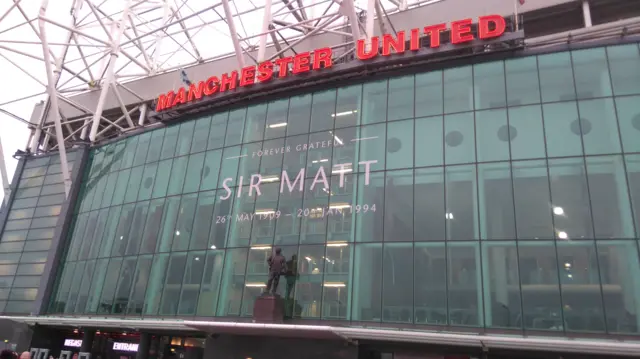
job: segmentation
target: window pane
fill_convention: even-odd
[[[598,259],[601,279],[604,292],[604,300],[607,328],[609,332],[620,333],[637,333],[640,329],[635,316],[629,313],[637,313],[640,308],[640,301],[636,294],[640,289],[640,283],[637,279],[640,274],[640,266],[637,253],[638,248],[635,241],[597,241]],[[608,288],[617,288],[614,291]]]
[[[35,252],[23,253],[21,257],[20,258],[20,263],[42,263],[46,262],[47,258],[48,252],[44,251],[45,252]]]
[[[444,120],[445,130],[445,164],[469,163],[475,162],[476,158],[475,153],[474,116],[473,112],[461,114],[451,115],[446,115]]]
[[[439,243],[416,243],[414,251],[414,273],[413,277],[414,283],[414,294],[415,320],[416,324],[447,325],[447,287],[446,258],[444,241]]]
[[[103,236],[103,239],[101,243],[99,252],[98,257],[106,257],[110,254],[115,240],[115,236],[119,219],[120,218],[121,206],[110,208]]]
[[[150,202],[148,213],[145,224],[142,239],[142,243],[140,249],[140,253],[152,253],[156,251],[158,240],[158,236],[161,226],[165,202],[164,198],[157,199]]]
[[[387,108],[387,80],[381,80],[383,81],[369,82],[363,85],[362,124],[369,124],[383,122],[386,120]]]
[[[447,240],[467,240],[479,238],[478,227],[476,184],[476,171],[474,165],[467,165],[463,166],[456,166],[446,167],[446,210],[445,217],[447,225]]]
[[[260,158],[260,170],[254,173],[260,173],[262,177],[261,183],[272,181],[280,178],[282,170],[282,163],[284,154],[287,150],[284,146],[284,138],[280,138],[264,142],[262,155]],[[259,152],[256,157],[260,154]]]
[[[444,70],[444,109],[445,113],[454,113],[458,112],[469,111],[473,109],[473,86],[472,67],[469,66],[462,67]]]
[[[329,91],[317,92],[313,94],[311,117],[311,126],[310,131],[312,132],[332,129],[335,116],[336,96],[336,90],[327,90]]]
[[[191,145],[193,141],[193,136],[195,125],[195,121],[186,121],[188,122],[183,122],[180,126],[178,137],[175,156],[180,156],[187,155],[190,151]]]
[[[592,210],[595,232],[595,238],[599,239],[634,238],[634,228],[624,172],[625,172],[622,156],[606,156],[604,157],[587,157],[586,161],[588,178],[589,192],[592,206]]]
[[[415,170],[414,207],[414,241],[436,241],[445,239],[445,203],[444,180],[443,167],[438,168],[418,169]]]
[[[184,156],[183,157],[175,158],[173,161],[167,194],[169,196],[180,194],[182,194],[185,177],[187,170],[189,156]]]
[[[280,184],[276,183],[265,183],[260,186],[261,190],[261,195],[256,198],[256,202],[251,232],[251,245],[260,244],[273,244],[276,219],[276,214]]]
[[[362,111],[361,107],[362,85],[356,85],[352,86],[338,88],[336,112],[336,116],[334,118],[334,124],[335,128],[354,126],[360,124],[360,118]]]
[[[537,63],[537,58],[534,56],[524,58],[507,60],[505,62],[506,71],[507,101],[508,106],[513,106],[537,103],[540,103],[540,94]]]
[[[547,172],[546,160],[539,160],[537,161],[529,161],[513,162],[512,167],[515,209],[517,229],[517,234],[519,239],[545,239],[554,238],[554,234],[551,216],[551,201],[549,197],[549,182]]]
[[[303,197],[306,191],[298,191],[299,187],[294,188],[293,191],[289,191],[287,185],[285,184],[285,186],[279,196],[278,210],[283,214],[276,221],[275,240],[275,245],[290,244],[295,244],[299,243],[301,226],[303,220],[303,216],[298,217],[299,211],[303,210]],[[294,170],[293,170],[285,164],[285,168],[288,168],[289,173],[298,173]],[[287,155],[285,155],[285,163],[287,163]],[[290,216],[285,216],[288,213],[294,214]]]
[[[122,204],[125,198],[127,187],[131,170],[127,169],[119,172],[118,177],[112,199],[111,204],[113,206]]]
[[[86,265],[84,270],[84,274],[82,277],[82,281],[80,285],[77,299],[75,307],[73,310],[74,313],[84,313],[87,304],[90,287],[93,277],[94,270],[96,262],[95,260],[91,261],[88,261]]]
[[[60,214],[62,206],[61,205],[57,205],[55,206],[47,206],[39,207],[35,210],[34,217],[56,216]]]
[[[147,200],[151,198],[154,183],[158,166],[158,163],[154,163],[152,164],[148,164],[144,166],[143,174],[139,192],[138,193],[138,200]]]
[[[175,125],[166,128],[164,138],[162,150],[160,159],[166,159],[174,157],[178,139],[179,132],[180,128],[179,125]]]
[[[207,146],[207,150],[222,148],[224,145],[227,128],[228,112],[223,112],[212,116],[210,129],[208,137]],[[238,124],[234,122],[234,126],[237,126]],[[243,127],[244,125],[243,123],[239,124]]]
[[[287,266],[289,270],[289,264],[294,265],[292,275],[286,277],[285,299],[294,299],[293,306],[287,306],[285,310],[293,317],[301,318],[319,318],[321,314],[321,309],[323,285],[323,276],[325,261],[325,246],[312,245],[308,246],[300,246],[298,256],[288,261]],[[335,304],[331,302],[330,306]]]
[[[624,97],[616,98],[615,101],[619,122],[620,130],[624,152],[640,152],[640,141],[637,140],[638,136],[638,132],[640,132],[640,111],[637,105],[640,101],[640,96],[634,96],[632,97]]]
[[[514,207],[511,177],[511,169],[509,163],[500,163],[484,164],[478,165],[480,216],[481,239],[516,239],[516,233]]]
[[[422,117],[434,115],[438,115],[443,113],[443,98],[442,71],[432,71],[434,72],[423,73],[415,75],[415,117]]]
[[[205,153],[201,152],[201,153],[194,154],[189,156],[189,161],[186,173],[185,182],[184,187],[182,193],[186,193],[195,192],[199,190],[201,179],[203,176],[203,166],[205,157]]]
[[[616,96],[640,93],[640,52],[637,44],[631,44],[620,46],[612,46],[607,48],[608,59],[609,63],[609,68],[613,85],[613,91]]]
[[[314,181],[310,180],[305,183],[304,190],[304,200],[302,208],[302,213],[298,213],[302,218],[302,222],[300,242],[305,244],[314,243],[322,243],[326,241],[327,235],[327,216],[323,215],[328,207],[329,201],[329,186],[325,186],[320,178],[314,186]],[[327,177],[327,182],[330,180]]]
[[[130,238],[129,233],[135,210],[135,204],[130,204],[122,207],[122,210],[120,214],[120,218],[116,230],[114,240],[114,244],[112,249],[111,256],[122,256],[124,255]]]
[[[22,231],[9,231],[5,230],[2,235],[0,242],[5,243],[3,242],[23,241],[26,239],[30,239],[32,238],[27,238],[27,234],[28,232],[26,230]],[[36,230],[39,231],[44,231],[42,230]]]
[[[183,252],[184,253],[173,253],[170,258],[162,294],[162,298],[159,315],[175,315],[177,311],[180,295],[181,284],[185,270],[185,266],[187,259],[187,254]]]
[[[222,166],[220,171],[218,188],[220,188],[224,185],[231,186],[235,186],[237,183],[236,176],[238,173],[238,166],[241,158],[240,152],[241,148],[239,145],[234,147],[228,147],[224,149],[222,156]]]
[[[475,117],[477,129],[476,135],[477,147],[477,158],[478,162],[505,160],[509,160],[509,141],[518,133],[512,130],[508,123],[506,110],[500,108],[499,110],[477,111]]]
[[[107,269],[106,276],[104,282],[100,299],[100,303],[97,312],[101,314],[106,313],[111,313],[113,309],[113,303],[118,277],[122,263],[122,258],[117,258],[111,260]]]
[[[577,95],[578,99],[611,96],[611,83],[607,63],[605,48],[596,48],[586,50],[572,51],[572,56]]]
[[[11,300],[31,301],[35,300],[37,295],[38,289],[34,288],[35,289],[12,289],[9,298]],[[26,303],[14,302],[16,306],[14,309],[10,309],[9,304],[5,310],[5,312],[11,313],[12,312],[19,312],[24,311],[32,305],[32,303]],[[14,303],[9,302],[10,305]]]
[[[587,184],[583,159],[561,159],[549,160],[549,170],[551,189],[551,194],[555,225],[556,229],[556,238],[562,239],[573,238],[593,238],[593,234],[590,207]]]
[[[205,151],[207,148],[207,144],[211,123],[211,116],[205,116],[195,121],[195,125],[193,141],[191,144],[191,148],[190,152],[195,153]]]
[[[368,140],[359,141],[360,151],[358,172],[365,172],[367,168],[367,164],[362,164],[362,162],[369,162],[368,167],[370,171],[384,170],[385,166],[385,150],[386,128],[386,124],[376,124],[378,125],[365,126],[361,128],[360,138],[365,138]]]
[[[584,142],[585,154],[602,154],[617,153],[621,152],[618,128],[613,99],[597,99],[599,100],[579,101],[579,108],[581,120],[581,124]]]
[[[259,173],[260,163],[260,158],[258,154],[262,149],[262,142],[255,143],[247,144],[242,146],[239,162],[238,169],[238,178],[237,185],[249,185],[252,177],[252,175]]]
[[[387,143],[387,169],[412,168],[414,161],[413,157],[414,147],[413,140],[414,122],[412,119],[388,124],[386,141]]]
[[[383,286],[382,293],[382,320],[385,322],[391,322],[412,323],[414,318],[413,307],[413,302],[414,290],[413,285],[414,267],[412,259],[413,253],[413,243],[405,243],[393,244],[389,243],[384,245],[383,259],[384,263],[382,277]]]
[[[414,75],[407,76],[389,79],[388,114],[387,119],[390,121],[412,118],[414,117]]]
[[[45,239],[49,239],[53,238],[55,228],[50,228],[48,229],[33,229],[29,230],[26,240]],[[9,233],[20,233],[18,232],[5,232],[3,235],[3,241],[4,239],[4,235],[6,235]]]
[[[506,103],[504,63],[501,61],[489,62],[491,63],[477,64],[473,66],[474,86],[474,93],[475,109],[483,109],[505,107]]]
[[[45,264],[19,264],[17,270],[17,274],[20,275],[40,275],[43,273]],[[5,273],[8,275],[13,275],[10,273]],[[6,267],[11,267],[11,265],[7,265]],[[2,269],[0,269],[0,273],[2,273]]]
[[[367,179],[366,174],[358,174],[358,193],[356,205],[360,205],[364,209],[364,205],[368,205],[369,209],[368,213],[361,213],[356,215],[356,241],[361,242],[379,242],[383,240],[384,206],[385,198],[384,173],[379,172],[377,173],[371,173]]]
[[[356,248],[354,263],[352,306],[352,319],[359,321],[374,321],[379,322],[381,318],[382,282],[380,279],[383,275],[382,270],[383,257],[382,244],[359,244]]]
[[[109,261],[108,259],[102,259],[97,261],[93,276],[94,279],[91,281],[90,288],[88,295],[86,307],[77,309],[81,312],[90,313],[96,313],[98,309],[99,305],[99,300],[101,296],[102,291],[104,282],[106,278]]]
[[[152,198],[164,197],[166,195],[172,171],[172,159],[167,159],[169,160],[159,161],[158,167],[157,174],[154,179],[155,183],[153,187]]]
[[[521,295],[519,286],[520,284],[518,266],[518,251],[516,246],[516,242],[492,243],[486,242],[482,244],[483,249],[484,301],[485,320],[488,327],[509,328],[518,328],[522,327]]]
[[[247,111],[246,108],[241,108],[229,112],[229,116],[226,134],[225,141],[225,146],[230,146],[237,145],[242,143],[243,132],[245,127],[245,119]]]
[[[330,260],[325,260],[324,267],[324,275],[322,305],[322,319],[347,319],[353,317],[350,315],[351,307],[351,278],[353,258],[353,252],[352,245],[338,244],[329,244],[326,248],[326,257]]]
[[[135,255],[139,253],[140,244],[142,241],[143,233],[148,212],[149,201],[135,203],[137,204],[134,211],[131,229],[129,233],[129,241],[127,245],[126,251],[126,255]]]
[[[201,191],[213,189],[217,188],[218,181],[218,177],[220,170],[220,166],[221,160],[222,150],[215,150],[206,152],[204,162],[204,166],[202,172],[202,180],[200,186]]]
[[[267,109],[267,104],[261,104],[248,107],[247,111],[243,143],[253,142],[258,141],[262,141],[264,136],[266,115]]]
[[[415,137],[414,141],[415,149],[415,167],[441,165],[443,164],[443,117],[438,116],[434,117],[415,119]]]
[[[8,242],[6,243],[0,243],[0,253],[10,253],[21,252],[24,246],[25,242]]]
[[[542,119],[542,110],[539,105],[527,106],[508,108],[509,130],[509,138],[511,138],[511,158],[514,160],[536,158],[541,158],[545,157],[545,142]]]
[[[38,203],[39,199],[38,197],[31,197],[33,198],[20,199],[16,199],[13,201],[12,208],[15,209],[33,207]],[[42,197],[43,198],[59,198],[60,195],[56,195],[52,196]],[[64,197],[64,195],[61,196]],[[61,200],[60,203],[62,202]]]
[[[24,248],[24,252],[31,251],[45,251],[50,249],[51,245],[51,240],[43,240],[39,241],[33,241],[27,242]]]
[[[448,263],[448,290],[451,294],[448,301],[449,319],[450,325],[477,326],[481,326],[484,324],[483,315],[483,298],[481,293],[482,283],[479,253],[479,244],[453,243],[448,245],[447,249]]]
[[[149,144],[151,140],[151,132],[146,132],[140,135],[139,134],[138,144],[134,158],[132,167],[139,166],[145,163],[147,155]]]
[[[214,203],[215,203],[216,191],[205,192],[199,193],[193,228],[193,235],[192,233],[189,249],[206,249],[208,242],[210,230],[213,221]]]
[[[44,182],[45,176],[40,176],[42,177],[26,178],[21,180],[19,184],[18,184],[20,188],[37,187],[42,186]]]
[[[225,248],[227,238],[229,235],[233,220],[231,217],[233,208],[234,198],[234,191],[230,190],[229,198],[223,201],[221,192],[217,192],[217,197],[215,204],[211,227],[209,237],[208,247],[211,249]]]
[[[543,106],[544,124],[546,137],[547,153],[549,157],[564,156],[573,156],[582,155],[581,134],[586,132],[585,120],[580,122],[575,102],[568,102],[544,105]]]
[[[71,285],[71,281],[73,276],[76,263],[66,263],[59,279],[57,291],[55,300],[52,300],[50,310],[54,313],[63,313],[69,293],[69,289]],[[1,279],[0,283],[3,282]],[[13,279],[11,277],[11,282]]]
[[[142,314],[144,303],[144,297],[147,284],[148,284],[149,274],[152,262],[152,255],[147,255],[145,256],[140,256],[138,260],[134,278],[132,284],[132,289],[127,306],[127,314]]]
[[[288,117],[287,136],[290,136],[309,132],[312,94],[307,94],[305,95],[291,97],[290,101]]]
[[[175,227],[175,233],[172,244],[172,251],[188,250],[190,241],[193,230],[193,224],[197,203],[197,193],[182,196]]]
[[[640,230],[640,155],[626,155],[625,160],[626,164],[628,173],[627,174],[630,194],[631,196],[632,206],[635,219],[636,231]]]
[[[22,288],[39,287],[41,277],[39,276],[16,276],[13,283],[13,288]]]
[[[218,301],[217,316],[239,316],[240,312],[242,295],[245,285],[245,275],[247,262],[248,248],[242,248],[240,249],[229,249],[226,254],[222,279],[221,289]],[[254,285],[264,285],[263,281]],[[252,285],[254,283],[246,283]]]
[[[218,296],[220,289],[220,282],[224,260],[224,251],[217,250],[207,251],[206,261],[196,314],[199,316],[213,316],[215,315],[218,302]]]
[[[567,331],[586,331],[605,332],[602,297],[596,249],[593,241],[563,241],[557,243],[559,273],[565,324]],[[578,292],[576,288],[583,288]]]
[[[316,145],[316,143],[321,143],[330,139],[333,132],[329,130],[329,133],[325,132],[312,134],[309,137],[309,145],[307,153],[307,169],[305,174],[307,178],[315,178],[320,171],[322,167],[326,176],[331,168],[332,148],[330,147],[324,147]],[[345,142],[337,136],[333,136],[335,143]],[[341,134],[347,131],[350,131],[346,133],[352,133],[352,130],[340,130]],[[290,174],[292,177],[294,174]]]
[[[194,315],[196,311],[202,278],[205,267],[205,251],[200,251],[198,252],[191,252],[189,253],[186,266],[184,270],[184,274],[178,310],[178,315]]]
[[[364,210],[363,206],[355,207],[357,202],[357,175],[350,174],[344,175],[336,175],[332,176],[331,180],[330,199],[329,208],[325,213],[328,218],[328,225],[327,242],[353,242],[355,239],[355,225],[356,217]],[[367,213],[371,209],[367,206]],[[356,214],[359,208],[361,211]]]
[[[15,274],[18,266],[18,265],[13,264],[15,265],[0,265],[0,276],[11,276]]]
[[[249,252],[246,277],[246,283],[242,295],[241,316],[251,316],[253,311],[253,305],[255,301],[261,294],[264,290],[265,284],[268,279],[267,275],[268,271],[267,259],[272,252],[270,247],[253,247]],[[282,254],[286,259],[290,257],[292,253],[291,249],[296,247],[283,247]],[[281,282],[277,289],[277,294],[283,296],[284,279],[281,275]]]
[[[151,139],[149,145],[149,149],[147,153],[146,163],[150,163],[158,161],[160,157],[165,134],[165,130],[163,127],[162,129],[154,130],[151,134]]]
[[[153,315],[158,314],[163,288],[163,284],[165,280],[166,271],[169,260],[169,254],[160,254],[154,256],[153,262],[144,300],[143,311],[145,315]]]
[[[333,151],[333,164],[332,173],[350,173],[357,167],[358,159],[358,151],[359,147],[358,142],[360,129],[356,127],[351,128],[336,130],[335,137],[340,139],[345,145],[334,144]]]
[[[266,118],[265,140],[280,137],[284,137],[287,131],[288,122],[287,121],[287,115],[289,104],[289,99],[283,99],[275,101],[269,102]]]
[[[571,60],[569,52],[563,52],[546,55],[538,56],[538,61],[540,81],[543,102],[568,101],[572,100],[576,98]]]
[[[413,189],[413,170],[404,170],[400,171],[386,172],[385,200],[384,217],[384,241],[399,241],[408,242],[413,241],[413,231],[414,227],[413,218],[413,206],[414,202]],[[365,212],[357,215],[365,216],[370,214]]]

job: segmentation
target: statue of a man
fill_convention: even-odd
[[[281,254],[281,248],[276,248],[274,253],[271,254],[267,260],[269,268],[269,274],[266,292],[275,296],[279,282],[280,275],[287,272],[286,258]]]

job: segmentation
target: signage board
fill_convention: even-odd
[[[82,340],[78,339],[65,339],[64,344],[65,347],[81,347],[82,345]]]
[[[272,61],[268,60],[256,65],[248,66],[238,71],[233,71],[192,83],[187,87],[181,87],[176,91],[171,91],[159,95],[156,102],[156,112],[161,112],[179,105],[191,102],[220,93],[230,92],[239,87],[245,87],[260,83],[267,83],[275,78],[279,79],[333,67],[331,47],[325,47],[309,52],[298,53],[294,56],[283,57]],[[362,39],[358,40],[356,46],[356,58],[361,61],[366,61],[381,56],[386,57],[395,54],[403,54],[408,51],[415,52],[421,49],[420,40],[421,35],[429,36],[429,48],[437,48],[441,46],[441,34],[448,30],[449,39],[451,44],[456,45],[464,44],[477,39],[483,40],[500,37],[505,33],[506,25],[504,18],[499,15],[488,15],[479,17],[477,35],[472,32],[473,19],[470,18],[452,22],[448,24],[444,23],[399,32],[395,35],[387,34],[372,37],[369,41]]]
[[[133,343],[114,342],[113,345],[113,350],[122,351],[133,352],[137,352],[138,350],[139,344]]]

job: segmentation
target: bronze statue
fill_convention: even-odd
[[[275,254],[272,253],[268,258],[267,261],[269,268],[269,274],[266,291],[265,293],[269,293],[275,296],[278,286],[281,273],[282,274],[286,274],[287,270],[286,259],[281,253],[281,248],[275,248]]]

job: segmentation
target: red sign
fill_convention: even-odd
[[[244,68],[239,72],[234,70],[229,73],[224,73],[220,77],[212,76],[204,81],[193,83],[187,88],[183,87],[159,96],[157,100],[156,113],[218,93],[233,91],[238,87],[246,87],[258,83],[265,83],[271,81],[274,77],[284,78],[290,75],[296,75],[332,67],[332,49],[328,47],[270,61],[265,61],[256,66],[249,66]],[[430,48],[436,48],[440,46],[441,33],[450,29],[450,43],[455,44],[462,44],[475,40],[471,27],[473,22],[471,18],[453,22],[448,25],[444,23],[410,30],[409,32],[401,31],[395,36],[388,34],[371,38],[371,46],[367,46],[366,40],[357,40],[356,57],[360,60],[367,60],[380,56],[389,56],[404,53],[408,50],[417,52],[420,48],[420,34],[430,35]],[[497,15],[480,16],[478,23],[478,39],[486,39],[495,38],[504,34],[506,27],[504,17]],[[409,39],[409,49],[405,44]]]

